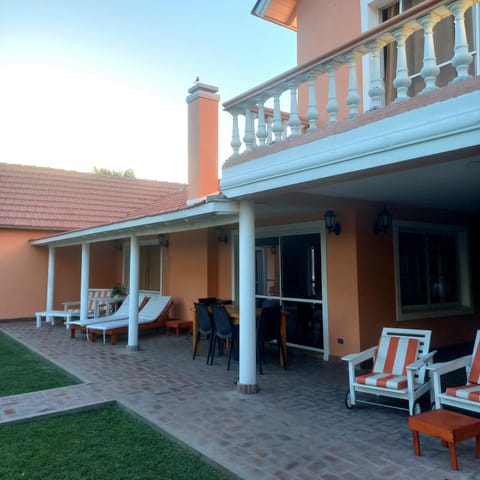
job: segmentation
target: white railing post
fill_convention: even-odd
[[[472,5],[472,0],[457,0],[447,6],[453,14],[455,19],[455,40],[454,55],[452,59],[452,63],[456,69],[457,75],[452,83],[454,83],[468,79],[470,76],[468,72],[469,66],[473,60],[473,56],[469,52],[465,26],[465,20],[464,16],[466,9]]]
[[[258,122],[256,136],[258,139],[258,143],[259,147],[265,146],[267,139],[267,127],[265,119],[264,101],[260,100],[258,104]]]
[[[436,80],[440,72],[440,69],[437,64],[436,59],[433,35],[433,28],[435,25],[441,19],[438,15],[431,13],[428,15],[417,20],[424,30],[424,55],[423,66],[420,73],[425,82],[425,88],[419,93],[422,94],[433,91],[437,89]]]
[[[267,139],[266,140],[268,145],[270,145],[273,141],[273,117],[270,115],[269,114],[266,118],[267,135]]]
[[[332,63],[328,63],[326,67],[326,71],[328,76],[328,99],[326,107],[326,110],[329,116],[328,126],[337,122],[337,114],[340,108],[337,98],[336,81],[335,75],[336,67]]]
[[[290,126],[290,137],[295,137],[299,135],[300,131],[301,122],[298,113],[297,88],[296,82],[289,85],[290,89],[290,117],[288,123],[289,128]]]
[[[392,33],[397,45],[397,57],[396,76],[393,82],[393,86],[397,89],[397,95],[394,103],[407,100],[409,97],[407,92],[411,84],[411,80],[408,74],[407,58],[406,51],[406,40],[411,33],[411,31],[406,29],[406,26],[399,29],[392,32]]]
[[[231,112],[233,125],[232,128],[232,139],[230,144],[233,150],[233,155],[235,156],[239,155],[240,148],[242,144],[240,138],[239,132],[238,117],[238,113],[237,111],[233,111]]]
[[[274,103],[274,114],[273,118],[272,131],[274,135],[274,142],[278,142],[282,141],[282,136],[284,131],[284,127],[282,121],[280,105],[280,93],[276,92],[273,97]]]
[[[370,84],[369,87],[368,94],[371,100],[370,110],[380,109],[384,103],[385,89],[381,74],[380,58],[379,51],[383,44],[376,40],[366,45],[370,52],[371,70]]]
[[[317,129],[317,122],[319,118],[318,105],[317,107],[316,90],[315,85],[316,75],[312,71],[308,77],[308,81],[309,85],[308,90],[308,102],[307,119],[309,123],[309,130],[311,131]]]
[[[254,126],[253,113],[249,106],[245,110],[245,130],[243,139],[245,146],[245,151],[248,152],[252,151],[255,145],[255,137]]]
[[[360,98],[358,86],[357,71],[356,62],[357,54],[354,50],[345,55],[345,57],[349,65],[348,94],[346,98],[346,103],[349,108],[349,113],[348,118],[355,118],[358,114],[360,102]]]

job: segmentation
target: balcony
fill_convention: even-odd
[[[232,196],[260,191],[257,187],[248,189],[238,187],[277,176],[301,171],[310,173],[283,182],[283,185],[310,181],[322,177],[313,173],[312,169],[333,164],[360,154],[364,160],[370,152],[377,152],[414,142],[420,137],[432,139],[440,136],[444,139],[453,128],[471,132],[471,139],[463,138],[456,148],[467,148],[477,144],[472,129],[478,134],[479,114],[478,110],[479,62],[477,50],[479,41],[478,16],[479,0],[427,0],[334,50],[291,70],[224,103],[224,109],[232,115],[233,123],[231,142],[232,154],[225,162],[222,181],[222,190]],[[345,165],[329,175],[354,171],[359,166]],[[415,155],[442,153],[434,148],[424,151],[417,142],[418,151]],[[255,171],[240,166],[253,159],[263,159],[255,163]],[[459,97],[464,100],[453,105],[443,102]],[[397,122],[383,123],[400,114]],[[373,167],[381,165],[373,161],[364,166]],[[444,31],[449,31],[450,39],[445,40]],[[322,154],[311,155],[314,149]],[[422,115],[414,114],[422,108]],[[306,160],[310,154],[310,165]],[[384,156],[381,162],[389,160]]]

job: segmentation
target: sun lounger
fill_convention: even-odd
[[[70,329],[70,337],[74,339],[76,330],[85,331],[87,326],[98,323],[102,323],[121,320],[124,319],[128,319],[129,313],[129,296],[127,295],[117,311],[112,314],[107,316],[97,317],[88,318],[83,321],[79,319],[71,320],[66,322],[66,326]],[[138,301],[139,308],[142,308],[145,303],[147,296],[141,293],[139,296],[139,303]]]
[[[139,313],[138,318],[138,326],[139,330],[152,329],[157,329],[164,326],[169,317],[169,312],[173,304],[173,299],[169,296],[153,295]],[[105,343],[107,334],[111,336],[111,341],[112,345],[116,344],[118,334],[127,333],[129,325],[129,318],[124,319],[97,323],[87,326],[87,334],[91,341],[95,341],[97,334],[102,334],[104,343]]]

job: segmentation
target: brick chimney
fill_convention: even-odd
[[[218,88],[213,86],[197,82],[188,90],[189,95],[186,100],[188,105],[188,200],[190,201],[202,198],[210,194],[218,192],[218,106],[220,98],[218,94]]]

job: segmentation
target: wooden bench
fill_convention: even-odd
[[[420,432],[440,439],[443,445],[449,447],[451,466],[452,470],[458,470],[458,465],[456,451],[456,443],[460,441],[475,437],[476,439],[476,458],[480,458],[480,419],[472,417],[448,410],[440,409],[423,413],[409,417],[408,421],[409,427],[413,432],[414,451],[417,456],[421,455],[419,436]]]
[[[176,336],[179,336],[181,330],[185,330],[189,329],[193,327],[193,323],[192,321],[176,319],[172,319],[170,320],[169,320],[165,323],[167,336],[168,334],[169,336],[169,329],[171,328],[176,330]]]

